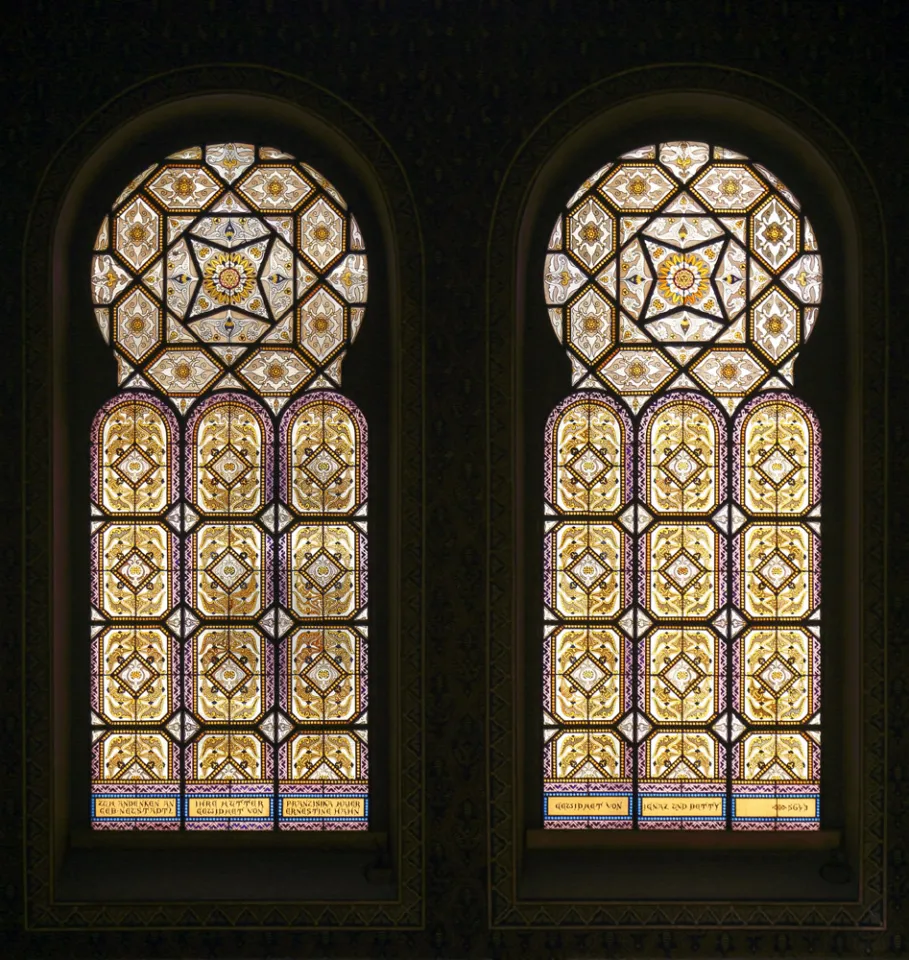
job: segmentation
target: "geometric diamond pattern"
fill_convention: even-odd
[[[309,564],[304,568],[304,572],[316,588],[322,591],[328,590],[343,573],[343,570],[325,550],[320,550]]]
[[[612,674],[604,670],[590,656],[585,655],[565,674],[581,689],[588,694],[592,693],[601,682]]]
[[[685,550],[681,550],[672,557],[660,568],[660,572],[672,582],[680,591],[684,591],[701,577],[706,572],[706,568],[702,566],[698,560]]]
[[[798,568],[792,565],[788,559],[778,550],[774,550],[767,558],[754,572],[768,588],[777,593],[784,589],[798,574]]]
[[[211,144],[179,151],[131,181],[103,222],[92,261],[91,293],[97,322],[117,358],[120,384],[141,390],[110,402],[96,419],[92,442],[92,559],[95,576],[91,598],[93,790],[103,798],[114,781],[130,781],[130,791],[93,809],[94,827],[124,829],[367,829],[367,429],[361,413],[339,393],[342,360],[365,316],[369,266],[363,232],[335,187],[319,172],[277,149],[249,144]],[[578,256],[600,257],[609,222],[602,220],[603,238],[590,241],[588,224]]]
[[[311,479],[322,488],[328,486],[340,471],[344,469],[344,465],[324,445],[301,465]]]
[[[658,676],[672,686],[681,697],[685,696],[688,691],[702,680],[705,675],[691,659],[682,654],[659,672]]]
[[[253,468],[252,464],[235,449],[229,445],[214,458],[208,465],[208,469],[217,475],[226,488],[230,488],[244,479]]]
[[[796,680],[797,675],[777,653],[768,662],[755,676],[776,696],[782,694]]]
[[[591,446],[587,444],[573,459],[568,462],[567,467],[578,480],[587,487],[594,485],[604,473],[612,468],[612,464],[602,458]]]
[[[160,572],[157,566],[137,549],[133,548],[113,571],[122,584],[128,589],[137,594],[141,591],[156,574]]]
[[[225,590],[230,593],[253,569],[232,548],[228,548],[205,569],[210,575]]]
[[[340,670],[330,658],[323,654],[315,660],[302,675],[323,694],[327,692],[341,676],[346,675],[346,671]]]
[[[138,695],[150,682],[158,678],[161,674],[135,653],[112,675],[131,690],[134,695]]]
[[[577,189],[555,222],[542,262],[547,318],[571,362],[571,393],[552,413],[547,425],[544,529],[544,826],[556,828],[816,829],[821,741],[810,724],[819,714],[821,527],[819,428],[814,415],[791,391],[796,357],[817,323],[824,273],[816,235],[792,194],[771,172],[738,152],[707,143],[672,141],[632,149],[604,165]],[[628,644],[628,664],[607,635]]]
[[[250,679],[253,673],[232,654],[228,654],[217,664],[205,671],[205,675],[230,697],[235,689]]]
[[[134,488],[138,487],[149,475],[155,469],[155,465],[135,445],[113,464],[114,469],[122,479]]]
[[[782,486],[794,471],[798,469],[798,465],[777,445],[763,458],[755,466],[764,478],[775,488]]]
[[[603,563],[591,550],[586,549],[576,561],[566,568],[566,572],[588,592],[592,591],[601,579],[612,572],[609,566]]]
[[[665,473],[682,489],[697,479],[707,468],[706,464],[687,445],[683,443],[669,453],[659,466],[661,470]]]

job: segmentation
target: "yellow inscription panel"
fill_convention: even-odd
[[[641,804],[641,817],[685,817],[723,817],[723,800],[719,797],[679,796],[681,797],[642,797]]]
[[[815,818],[817,814],[817,803],[815,798],[811,797],[782,798],[768,797],[747,797],[735,799],[735,817],[777,817],[800,818]]]
[[[629,812],[629,797],[568,797],[547,797],[547,815],[552,816],[596,817],[601,816],[627,816]]]
[[[365,813],[365,798],[349,797],[290,797],[284,799],[282,811],[284,816],[291,817],[305,817],[336,818],[363,817]]]
[[[257,797],[206,797],[202,798],[189,798],[189,817],[221,818],[254,817],[266,817],[270,815],[270,805],[267,798]]]
[[[174,818],[177,814],[177,798],[155,797],[150,798],[134,797],[103,797],[95,799],[95,817],[135,818]]]

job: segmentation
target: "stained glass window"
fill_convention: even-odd
[[[92,820],[95,829],[365,830],[368,820],[367,721],[367,427],[362,413],[340,390],[342,361],[363,320],[367,293],[367,258],[360,226],[333,185],[311,167],[274,148],[232,143],[183,150],[141,172],[120,195],[98,231],[91,273],[95,318],[116,359],[120,392],[97,413],[92,430],[91,504]]]
[[[544,293],[553,329],[571,359],[573,391],[550,415],[545,435],[543,715],[544,825],[549,828],[816,830],[820,821],[820,431],[816,416],[794,393],[794,361],[816,322],[821,293],[821,259],[812,227],[794,196],[770,171],[737,152],[704,143],[670,142],[635,150],[598,169],[571,197],[552,230],[545,262]]]

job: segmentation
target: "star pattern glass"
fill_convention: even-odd
[[[543,823],[548,828],[806,830],[820,824],[820,429],[816,416],[793,392],[793,361],[816,322],[823,271],[813,229],[792,194],[762,166],[719,146],[678,141],[630,152],[601,168],[576,191],[552,230],[544,265],[544,296],[553,330],[570,355],[574,391],[551,414],[545,436],[544,573]]]
[[[364,830],[368,823],[368,620],[367,427],[361,411],[340,392],[342,361],[362,322],[369,282],[363,233],[338,191],[312,168],[272,148],[225,142],[183,150],[148,168],[125,188],[98,232],[90,275],[95,317],[116,357],[120,392],[98,412],[92,427],[91,507],[92,823],[97,830]]]

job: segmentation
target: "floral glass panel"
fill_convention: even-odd
[[[634,150],[595,172],[574,194],[552,230],[544,271],[544,293],[553,330],[570,355],[574,391],[553,412],[547,424],[544,519],[544,826],[551,828],[814,830],[820,825],[820,429],[815,415],[794,393],[794,359],[816,322],[821,293],[821,261],[812,227],[792,193],[766,168],[733,151],[704,143],[671,142]]]
[[[273,148],[232,143],[186,149],[145,170],[124,189],[98,231],[91,273],[95,318],[116,359],[120,392],[99,411],[92,428],[92,821],[96,829],[273,830],[365,829],[368,821],[367,680],[368,621],[367,430],[363,414],[340,391],[341,363],[363,320],[367,291],[367,260],[362,232],[336,188],[312,168]]]

